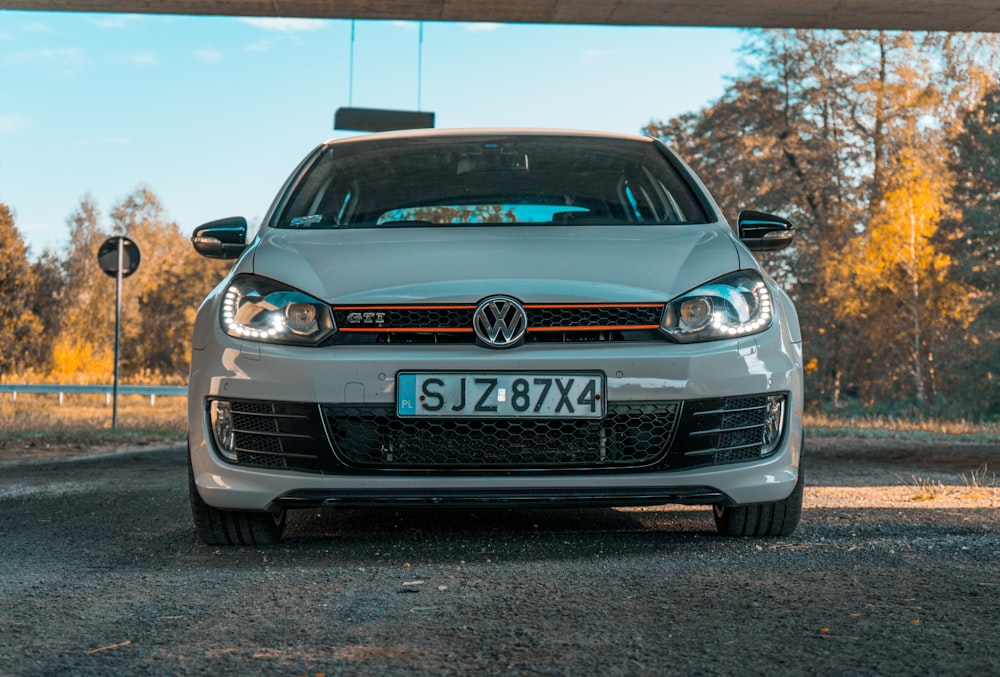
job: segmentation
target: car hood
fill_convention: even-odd
[[[279,280],[332,304],[405,303],[470,303],[494,294],[510,295],[524,302],[663,302],[702,283],[740,267],[741,258],[734,238],[725,223],[693,226],[625,227],[512,226],[319,230],[265,230],[240,268],[251,266],[255,274]]]

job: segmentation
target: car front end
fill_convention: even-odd
[[[508,204],[502,221],[472,220],[467,213],[435,224],[408,217],[443,214],[441,205],[394,208],[399,220],[374,227],[319,227],[320,209],[293,209],[304,178],[290,182],[261,231],[200,309],[195,325],[189,393],[189,437],[193,508],[201,537],[211,543],[266,539],[275,529],[244,531],[220,516],[282,515],[286,509],[323,506],[454,505],[532,506],[698,504],[717,506],[717,520],[729,510],[781,504],[800,489],[802,382],[801,338],[794,309],[786,294],[764,273],[693,178],[688,179],[706,217],[671,224],[563,222],[550,209],[542,222],[518,222]],[[788,534],[799,516],[793,508],[786,525],[737,529],[737,533]],[[521,151],[488,162],[521,173]],[[490,150],[496,142],[460,137],[463,144]],[[535,194],[526,213],[533,218],[547,205]],[[220,236],[226,229],[216,224],[195,237]]]

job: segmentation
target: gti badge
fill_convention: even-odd
[[[381,325],[385,322],[385,312],[350,312],[347,317],[347,322],[351,324],[364,324],[368,325],[372,324]]]

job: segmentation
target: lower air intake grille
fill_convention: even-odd
[[[765,455],[765,438],[771,424],[777,424],[773,420],[772,398],[781,396],[757,395],[698,400],[685,403],[677,444],[678,448],[674,463],[675,467],[692,467],[700,465],[716,465],[760,459]]]
[[[384,470],[459,474],[467,471],[508,472],[521,470],[557,473],[576,470],[601,471],[672,471],[758,460],[776,452],[783,433],[785,394],[764,394],[683,401],[610,403],[605,420],[398,418],[392,405],[328,405],[246,400],[216,401],[228,404],[231,414],[232,449],[227,462],[264,469],[364,474]]]
[[[673,435],[678,407],[676,403],[633,403],[609,406],[608,417],[601,421],[553,419],[397,419],[393,407],[371,406],[332,406],[324,408],[332,443],[338,455],[349,465],[362,468],[428,469],[619,468],[652,465],[666,454]]]
[[[329,447],[323,432],[322,420],[315,405],[278,402],[233,400],[229,402],[232,420],[233,450],[236,464],[262,468],[282,470],[320,471],[330,458]]]

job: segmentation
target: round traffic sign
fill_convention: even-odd
[[[98,253],[98,262],[104,272],[112,277],[117,277],[119,265],[119,241],[121,241],[122,277],[126,277],[135,272],[140,262],[140,251],[136,244],[126,237],[114,236],[108,238],[101,246]]]

